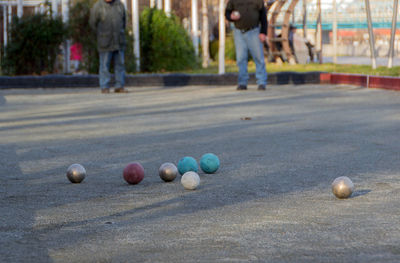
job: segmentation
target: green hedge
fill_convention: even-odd
[[[169,17],[161,10],[147,8],[142,13],[140,19],[140,31],[141,61],[142,71],[152,72],[169,71],[174,71],[194,68],[198,66],[198,60],[195,55],[194,47],[188,34],[181,24],[176,16],[172,15]]]
[[[52,18],[50,14],[36,14],[31,16],[25,16],[21,18],[14,16],[11,26],[10,35],[10,40],[5,49],[5,56],[2,62],[2,70],[4,74],[13,75],[35,74],[52,73],[55,71],[55,63],[57,56],[60,52],[60,46],[67,36],[67,29],[60,17]]]
[[[60,17],[52,18],[51,14],[38,14],[19,18],[15,17],[13,21],[10,36],[11,40],[5,50],[6,55],[2,62],[3,73],[12,75],[52,73],[56,71],[55,65],[57,57],[62,59],[61,47],[64,40],[69,39],[73,42],[78,42],[82,43],[83,59],[80,68],[90,73],[98,73],[99,59],[97,48],[96,36],[89,26],[90,9],[97,0],[77,0],[71,4],[68,25],[63,24]],[[175,71],[197,68],[199,64],[189,35],[180,23],[178,18],[173,15],[169,17],[161,10],[147,8],[143,11],[140,18],[140,25],[141,63],[142,71],[152,72]],[[135,61],[133,50],[132,22],[128,20],[126,33],[127,43],[125,54],[126,72],[131,73],[136,72]]]
[[[231,60],[236,60],[235,46],[233,36],[232,34],[228,34],[226,35],[225,46],[225,58]],[[214,40],[211,44],[210,50],[210,55],[213,60],[218,60],[219,41],[218,40]]]

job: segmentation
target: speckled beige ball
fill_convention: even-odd
[[[353,183],[349,178],[345,176],[343,176],[336,178],[332,183],[332,191],[335,196],[340,199],[344,199],[350,197],[353,192],[354,188],[354,184]]]

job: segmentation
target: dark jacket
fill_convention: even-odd
[[[234,22],[235,27],[240,30],[247,31],[261,25],[260,33],[267,34],[267,12],[263,0],[229,0],[226,7],[225,14],[226,17],[229,21]],[[230,17],[233,11],[238,11],[240,14],[240,19],[237,21],[232,21]]]
[[[99,0],[95,4],[91,10],[89,23],[92,28],[96,32],[97,36],[97,47],[100,52],[113,51],[124,49],[126,44],[125,36],[126,16],[125,8],[123,4],[119,0],[115,0],[110,3],[105,2],[105,0]]]

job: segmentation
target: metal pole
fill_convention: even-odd
[[[8,25],[11,25],[12,11],[12,7],[10,3],[8,6]]]
[[[201,35],[202,51],[202,64],[203,68],[207,68],[209,65],[209,30],[208,11],[208,5],[207,0],[202,0],[202,31]]]
[[[372,24],[371,14],[369,0],[365,0],[365,1],[367,16],[368,27],[369,35],[370,48],[372,63],[372,68],[375,69],[376,69],[376,64],[375,49],[375,45],[374,34]]]
[[[388,56],[389,56],[388,64],[388,68],[392,68],[393,64],[394,48],[395,37],[396,31],[397,18],[398,8],[398,0],[394,0],[393,15],[392,19],[391,34],[390,47]]]
[[[3,10],[3,31],[4,47],[6,47],[7,46],[8,38],[7,20],[6,18],[7,16],[7,6],[4,5],[2,6]]]
[[[69,73],[70,71],[70,40],[66,40],[64,43],[64,62],[63,69],[64,73]],[[69,19],[69,1],[67,0],[62,0],[61,4],[62,14],[62,18],[64,24],[68,23]]]
[[[337,64],[337,34],[338,36],[337,29],[337,11],[336,0],[333,0],[333,4],[332,9],[333,7],[333,21],[332,28],[333,46],[333,63],[336,64]]]
[[[139,20],[139,4],[138,0],[133,0],[132,3],[132,25],[134,33],[134,46],[133,46],[136,63],[136,71],[139,72],[140,70],[140,49]]]
[[[45,13],[45,8],[44,3],[41,3],[40,6],[40,13],[43,14]]]
[[[164,10],[167,16],[170,16],[171,12],[171,0],[164,0]]]
[[[225,72],[225,20],[224,11],[225,7],[224,4],[224,0],[219,0],[219,52],[218,50],[219,56],[219,67],[218,73],[220,74],[224,74]]]
[[[52,14],[53,18],[57,17],[58,13],[58,0],[52,0]]]
[[[192,24],[192,39],[195,51],[196,56],[198,56],[199,52],[199,46],[198,27],[198,1],[196,0],[192,0],[191,5]]]
[[[18,0],[17,3],[17,15],[20,19],[22,17],[23,13],[23,0]]]
[[[162,0],[157,0],[157,9],[161,10],[162,8]]]
[[[317,44],[316,42],[317,50],[317,54],[319,63],[322,64],[322,29],[321,6],[321,0],[317,0],[318,15],[317,20]]]
[[[125,0],[121,0],[121,1],[123,4],[125,8],[126,11],[127,9],[127,1]]]
[[[307,0],[303,0],[303,35],[304,39],[307,39],[307,10],[306,3],[307,5]]]
[[[61,5],[62,4],[61,8],[62,14],[62,19],[63,23],[68,23],[69,19],[69,0],[62,0],[62,1]]]

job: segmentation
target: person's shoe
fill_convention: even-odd
[[[258,90],[261,91],[265,91],[266,90],[266,86],[262,84],[260,85],[258,85]]]
[[[115,93],[128,93],[129,91],[127,89],[123,88],[116,88],[115,91]]]
[[[237,90],[247,90],[247,86],[245,85],[239,85],[237,88]]]
[[[101,88],[101,93],[105,94],[109,94],[110,93],[110,89],[106,88],[102,89]]]

